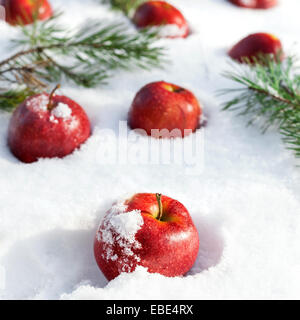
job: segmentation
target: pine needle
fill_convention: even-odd
[[[236,95],[224,104],[223,110],[231,110],[235,111],[240,115],[247,116],[249,125],[256,123],[262,123],[261,126],[263,132],[269,129],[270,125],[278,128],[288,149],[293,150],[298,159],[300,156],[300,75],[297,73],[298,69],[295,65],[295,57],[287,57],[284,62],[279,62],[272,57],[265,57],[265,63],[252,65],[235,65],[236,71],[225,72],[224,76],[238,84],[238,88],[226,89],[219,92],[223,95],[228,94]]]
[[[91,88],[103,83],[110,77],[116,69],[134,70],[139,68],[148,70],[152,68],[162,66],[164,53],[164,49],[155,45],[156,34],[150,31],[136,32],[132,31],[122,23],[115,23],[107,24],[96,22],[91,22],[81,27],[74,33],[67,32],[57,24],[58,15],[44,22],[37,22],[31,26],[22,27],[22,37],[13,41],[13,46],[21,49],[15,54],[0,62],[0,109],[11,109],[12,102],[9,108],[5,107],[7,101],[6,97],[13,95],[18,102],[25,93],[43,91],[51,83],[57,83],[65,80],[70,81],[79,86]],[[20,86],[25,89],[20,90]]]
[[[129,16],[129,17],[133,15],[134,11],[141,3],[145,2],[145,0],[100,0],[103,2],[101,3],[106,3],[110,4],[113,9],[122,11],[125,15]]]

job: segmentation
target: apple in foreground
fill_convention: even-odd
[[[275,59],[283,60],[284,56],[283,54],[283,50],[281,42],[277,37],[271,34],[265,33],[256,33],[250,35],[239,41],[236,45],[232,47],[228,54],[231,58],[240,62],[244,62],[247,58],[251,64],[255,62],[255,61],[259,61],[263,55],[273,55]]]
[[[103,273],[108,280],[112,280],[123,272],[129,273],[134,271],[137,266],[142,266],[148,269],[149,273],[158,273],[168,277],[180,276],[186,274],[192,267],[195,262],[199,249],[199,239],[197,230],[187,209],[178,201],[160,194],[140,193],[122,202],[115,204],[107,213],[101,223],[97,232],[94,243],[94,251],[96,262]]]
[[[164,1],[147,1],[139,6],[136,11],[134,15],[133,20],[134,24],[139,28],[152,27],[161,27],[158,34],[162,37],[175,38],[186,38],[189,33],[189,27],[187,21],[179,10],[170,4]]]
[[[77,148],[88,139],[91,133],[90,121],[82,107],[72,100],[65,96],[54,95],[54,89],[51,94],[44,93],[32,96],[25,100],[14,112],[10,121],[8,133],[8,145],[12,153],[21,161],[25,163],[31,163],[36,161],[40,158],[52,158],[57,157],[61,158],[72,153]]]
[[[279,3],[278,2],[277,0],[228,0],[232,3],[238,6],[246,8],[263,9],[267,9],[275,6]]]
[[[202,110],[197,99],[192,92],[176,85],[162,81],[148,84],[139,91],[134,99],[128,116],[129,126],[133,129],[142,129],[146,131],[149,136],[157,137],[157,128],[160,132],[160,137],[170,137],[170,132],[172,132],[172,137],[181,137],[195,131],[199,126]],[[167,129],[167,132],[162,131],[160,130]]]
[[[2,3],[0,0],[0,4],[4,6],[6,13],[6,20],[9,24],[14,25],[25,25],[33,23],[35,19],[41,20],[45,20],[51,17],[53,13],[51,6],[47,0],[2,0]]]

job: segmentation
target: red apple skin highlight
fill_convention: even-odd
[[[25,163],[31,163],[36,161],[40,158],[51,158],[56,157],[61,158],[72,153],[76,149],[90,137],[91,129],[89,120],[84,110],[74,101],[64,96],[54,95],[51,102],[54,106],[60,103],[67,104],[72,111],[72,116],[70,119],[56,118],[56,122],[50,121],[51,111],[47,110],[36,110],[32,108],[31,101],[41,95],[35,95],[24,101],[14,112],[9,125],[8,136],[8,145],[12,153],[21,161]],[[45,92],[46,97],[50,97]]]
[[[124,257],[122,253],[122,248],[117,241],[114,244],[114,253],[119,257],[114,261],[105,259],[104,244],[96,238],[94,244],[94,252],[96,261],[99,267],[107,279],[111,280],[117,277],[121,272],[124,263],[124,259],[128,259],[131,266],[129,272],[133,272],[137,266],[142,266],[148,269],[149,273],[157,273],[169,277],[174,277],[186,274],[192,267],[196,260],[199,249],[199,238],[197,230],[186,208],[179,202],[166,196],[161,197],[163,208],[163,217],[161,221],[156,219],[159,211],[158,203],[155,194],[142,193],[134,195],[131,199],[126,201],[128,214],[133,210],[140,210],[144,221],[143,225],[136,235],[136,240],[141,244],[141,248],[132,250],[141,258],[139,262],[129,256]]]
[[[38,20],[45,20],[51,17],[53,13],[50,3],[46,0],[2,0],[2,4],[5,8],[6,12],[6,22],[12,25],[25,25],[32,24],[36,16]]]
[[[184,31],[181,34],[176,36],[174,35],[168,37],[173,38],[179,37],[186,38],[189,33],[189,27],[187,21],[179,10],[165,1],[147,1],[138,7],[133,18],[133,22],[138,28],[142,28],[154,26],[172,25],[176,25]]]
[[[128,115],[129,125],[132,129],[143,129],[151,136],[151,129],[167,129],[171,131],[178,128],[181,136],[187,135],[183,130],[188,129],[193,132],[199,127],[202,110],[197,99],[192,92],[189,91],[176,85],[161,81],[148,84],[139,91],[135,97]]]
[[[266,55],[264,54],[273,54],[277,58],[281,60],[284,58],[282,45],[280,40],[272,34],[264,33],[256,33],[248,36],[237,43],[228,53],[231,58],[238,61],[242,63],[245,58],[249,59],[251,63],[255,63],[255,58],[259,59],[260,54]]]
[[[259,9],[268,9],[277,5],[279,1],[275,0],[254,0],[250,1],[240,0],[228,0],[232,3],[238,6],[246,8]]]

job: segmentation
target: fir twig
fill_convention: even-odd
[[[7,111],[11,111],[12,110],[18,105],[24,101],[27,97],[32,95],[36,93],[35,91],[25,87],[20,87],[14,90],[8,90],[2,93],[0,93],[0,109]]]
[[[25,93],[39,92],[52,82],[57,83],[68,79],[77,85],[85,87],[93,87],[104,82],[115,69],[134,69],[138,68],[147,69],[160,66],[163,60],[163,48],[155,46],[156,34],[148,31],[139,33],[129,31],[126,25],[119,23],[110,24],[106,25],[98,22],[93,22],[83,26],[75,33],[69,33],[57,26],[57,17],[47,21],[28,27],[23,27],[23,37],[14,41],[14,45],[22,49],[10,57],[0,62],[0,110],[5,102],[3,97],[10,97],[13,91],[15,97],[23,97]],[[10,85],[14,85],[13,90]]]
[[[249,119],[248,125],[257,122],[262,122],[262,129],[264,133],[270,126],[274,126],[278,127],[288,148],[294,151],[296,157],[300,157],[300,78],[295,65],[295,58],[289,57],[283,62],[278,62],[272,56],[266,59],[264,64],[246,65],[236,65],[236,71],[224,73],[225,77],[240,85],[236,88],[222,90],[220,94],[230,94],[235,96],[225,103],[223,109],[237,111],[239,115],[246,115]]]
[[[113,9],[122,11],[126,16],[130,17],[133,13],[136,8],[142,3],[146,1],[144,0],[100,0],[103,2],[101,3],[106,3],[110,4]]]

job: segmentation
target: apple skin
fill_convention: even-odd
[[[242,63],[245,58],[249,59],[250,63],[255,63],[255,58],[259,60],[259,54],[273,54],[275,58],[279,58],[279,60],[283,60],[284,56],[283,54],[283,50],[281,42],[278,38],[271,34],[265,33],[257,33],[249,35],[240,41],[234,46],[232,48],[228,53],[231,58],[238,61]]]
[[[5,8],[6,12],[6,22],[12,25],[25,25],[32,24],[34,21],[35,15],[37,15],[38,20],[45,20],[51,17],[53,13],[51,6],[47,0],[2,0],[2,4]],[[38,11],[38,16],[37,14]]]
[[[151,136],[151,129],[167,129],[171,131],[174,129],[179,129],[180,136],[184,136],[184,130],[189,129],[193,132],[198,128],[200,121],[202,110],[197,99],[192,92],[173,84],[162,81],[146,84],[136,95],[135,97],[128,115],[129,125],[132,129],[144,129]]]
[[[228,0],[232,3],[238,6],[246,8],[259,9],[268,9],[277,5],[279,1],[275,0],[254,0],[250,1],[240,0]]]
[[[72,112],[71,117],[67,119],[54,117],[49,110],[36,110],[33,106],[33,101],[43,95],[49,98],[48,93],[31,96],[23,102],[14,112],[10,121],[8,133],[8,145],[12,153],[21,161],[25,163],[31,163],[36,161],[40,158],[51,158],[56,157],[61,158],[72,153],[76,149],[90,137],[91,133],[91,129],[90,122],[85,112],[82,107],[72,100],[64,96],[54,95],[52,101],[54,106],[60,103],[68,105]]]
[[[177,37],[186,38],[189,34],[189,27],[187,21],[179,10],[170,4],[164,1],[147,1],[139,6],[136,11],[133,18],[133,22],[138,28],[142,28],[156,26],[175,25],[183,31],[176,35],[166,36],[169,38],[179,38]]]
[[[157,219],[159,208],[155,194],[145,193],[136,194],[125,202],[127,206],[126,212],[130,215],[132,210],[140,210],[144,223],[141,228],[135,235],[135,239],[141,244],[140,248],[133,249],[134,254],[139,256],[139,262],[132,257],[122,255],[122,248],[116,240],[113,245],[113,253],[119,257],[114,261],[105,259],[105,245],[96,235],[94,243],[94,253],[97,264],[107,279],[111,280],[117,277],[123,270],[124,261],[132,266],[125,272],[133,272],[137,266],[142,266],[148,269],[149,273],[158,273],[168,277],[174,277],[184,275],[191,269],[195,262],[199,249],[199,238],[197,230],[186,208],[178,201],[165,196],[161,197],[163,208],[163,217],[161,221]],[[97,232],[101,232],[101,224]]]

